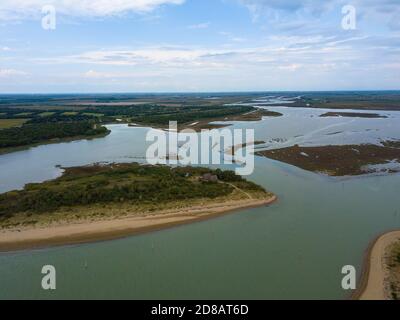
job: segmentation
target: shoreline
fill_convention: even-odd
[[[12,147],[0,148],[0,156],[16,152],[28,150],[31,148],[47,145],[62,143],[74,142],[75,141],[88,140],[88,141],[101,138],[107,137],[111,132],[111,130],[107,130],[107,132],[100,134],[90,136],[88,135],[83,135],[70,137],[60,138],[55,138],[48,140],[40,142],[30,144],[26,145]]]
[[[24,230],[10,230],[0,231],[0,253],[60,246],[82,244],[117,239],[135,235],[157,231],[187,224],[206,220],[225,215],[231,212],[258,207],[267,206],[278,200],[277,196],[273,195],[272,197],[261,199],[256,199],[238,200],[222,203],[218,203],[205,207],[189,207],[180,209],[164,214],[160,213],[146,216],[133,216],[108,220],[100,220],[92,222],[87,222],[65,224],[38,228],[32,228]]]
[[[389,273],[386,269],[386,264],[383,260],[386,253],[386,249],[392,244],[400,239],[400,230],[386,232],[376,237],[369,245],[366,251],[364,258],[362,272],[359,281],[360,285],[356,291],[351,296],[351,300],[387,300],[385,289],[385,279]]]
[[[260,114],[260,109],[255,108],[251,115],[247,114],[240,114],[223,117],[219,117],[207,119],[202,119],[195,123],[184,123],[178,131],[180,132],[184,130],[191,129],[197,132],[201,132],[203,130],[221,129],[233,125],[229,123],[221,123],[224,122],[249,121],[249,122],[262,120],[262,111]],[[0,156],[20,151],[27,150],[31,148],[46,145],[69,142],[83,140],[90,140],[107,137],[111,132],[111,130],[107,130],[107,132],[91,136],[83,135],[61,138],[55,138],[25,145],[0,148]],[[116,124],[125,124],[129,127],[136,127],[151,128],[157,130],[166,130],[170,127],[149,123],[139,123],[135,124],[128,122],[111,122],[101,124],[104,126]],[[214,122],[220,122],[220,124],[211,124]]]
[[[400,148],[397,140],[381,140],[382,145],[372,144],[325,145],[319,146],[301,146],[296,144],[292,146],[275,149],[271,149],[256,151],[255,155],[264,157],[291,165],[310,172],[321,173],[332,177],[361,176],[373,173],[398,173],[400,169],[399,163],[395,160],[400,158]]]

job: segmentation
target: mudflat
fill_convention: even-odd
[[[297,145],[285,148],[270,150],[256,152],[256,155],[262,156],[290,164],[301,168],[310,171],[323,173],[332,176],[344,176],[348,175],[353,176],[376,172],[376,170],[368,166],[386,164],[390,162],[396,162],[400,157],[400,149],[397,141],[385,141],[381,146],[372,144],[352,145],[332,145],[312,147],[304,147]],[[386,172],[397,172],[396,168],[392,167],[381,169]]]

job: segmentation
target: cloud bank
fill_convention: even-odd
[[[379,21],[386,21],[386,24],[393,29],[400,29],[400,1],[398,0],[309,0],[237,0],[243,5],[247,7],[255,19],[265,17],[273,23],[283,24],[287,24],[287,21],[291,21],[295,26],[300,20],[304,23],[309,23],[312,18],[318,17],[333,10],[339,11],[339,9],[345,5],[353,5],[362,17]]]
[[[46,5],[53,5],[56,9],[58,13],[70,16],[87,17],[101,17],[117,15],[128,13],[144,13],[152,11],[163,5],[178,5],[183,4],[186,0],[99,0],[0,0],[0,19],[5,20],[17,20],[33,18],[41,14],[42,7]]]

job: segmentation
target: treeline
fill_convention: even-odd
[[[51,139],[60,138],[65,138],[77,136],[92,136],[106,133],[107,129],[101,126],[101,124],[115,122],[118,118],[147,125],[168,125],[170,121],[176,121],[181,124],[197,121],[204,119],[223,119],[229,116],[241,114],[248,112],[254,109],[253,107],[236,105],[228,106],[223,105],[211,106],[170,106],[144,104],[146,105],[118,106],[100,106],[75,109],[67,106],[61,109],[50,109],[46,110],[37,108],[33,109],[25,108],[0,107],[0,118],[5,119],[17,119],[22,118],[28,120],[23,126],[0,130],[0,148],[14,147],[27,145],[46,141]]]
[[[115,121],[116,118],[123,118],[126,120],[144,124],[161,125],[168,125],[169,121],[177,121],[181,124],[204,119],[222,119],[229,116],[243,114],[255,109],[250,106],[233,105],[229,106],[222,105],[204,106],[185,106],[157,105],[145,104],[143,105],[121,106],[95,106],[97,107],[88,106],[85,108],[75,108],[66,106],[62,109],[47,110],[41,109],[0,108],[0,118],[7,119],[17,119],[21,118],[28,119],[28,123],[70,122],[81,121],[95,121],[99,123],[107,123]]]
[[[96,121],[97,117],[87,114],[76,112],[76,114],[67,114],[70,113],[75,113],[75,111],[67,110],[49,110],[31,109],[9,108],[0,108],[0,119],[29,119],[26,123],[36,123],[59,122],[66,122],[89,121]]]
[[[104,134],[108,131],[105,127],[86,121],[82,121],[78,122],[41,123],[35,124],[36,123],[26,124],[21,127],[17,127],[0,130],[0,148],[15,147],[33,144],[56,138],[65,138],[79,136],[91,136]]]
[[[253,110],[253,107],[243,106],[214,106],[212,107],[203,107],[192,109],[189,107],[180,108],[175,112],[168,112],[165,109],[163,113],[156,114],[152,113],[147,114],[140,116],[133,117],[132,121],[140,123],[143,123],[159,125],[168,125],[169,121],[176,121],[181,124],[205,119],[222,119],[229,116],[242,114]]]
[[[42,123],[48,123],[67,122],[75,122],[82,121],[99,122],[92,116],[84,115],[80,114],[76,115],[72,115],[54,114],[56,115],[34,117],[28,121],[27,120],[28,125],[29,123],[33,124]]]
[[[217,171],[201,168],[178,168],[174,169],[164,166],[144,166],[137,164],[114,164],[107,166],[95,166],[66,169],[66,173],[58,179],[38,184],[29,184],[21,191],[13,191],[0,195],[0,217],[6,218],[17,212],[51,212],[60,208],[85,205],[128,202],[132,204],[161,204],[171,201],[196,199],[205,198],[210,199],[228,195],[233,191],[233,187],[228,184],[213,182],[203,182],[192,177],[207,173],[217,174],[221,180],[234,183],[246,190],[263,190],[262,188],[235,175],[235,172]]]
[[[29,117],[26,115],[29,114],[29,115],[37,112],[38,113],[42,112],[44,111],[40,111],[23,108],[22,108],[1,107],[0,108],[0,118],[12,118],[14,119],[25,118]]]

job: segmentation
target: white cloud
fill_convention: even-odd
[[[233,43],[229,46],[175,46],[171,45],[131,48],[105,48],[101,50],[85,51],[79,52],[73,55],[51,56],[29,59],[30,63],[48,65],[50,69],[63,69],[67,66],[77,70],[81,79],[91,79],[90,83],[100,82],[104,83],[112,79],[121,79],[121,81],[136,83],[142,78],[148,81],[158,81],[168,84],[174,79],[185,79],[189,82],[204,80],[208,86],[209,80],[223,76],[236,81],[245,75],[254,75],[251,84],[258,85],[253,81],[258,77],[275,77],[283,81],[295,77],[299,79],[306,79],[319,76],[328,79],[342,79],[354,74],[363,77],[374,73],[374,80],[379,75],[397,73],[399,68],[390,68],[389,65],[398,65],[399,59],[400,34],[383,36],[356,36],[352,34],[348,35],[344,34],[338,35],[294,35],[290,36],[280,35],[267,36],[259,46],[244,46],[238,43]],[[224,36],[231,36],[226,33],[220,33]],[[266,82],[275,83],[273,79]],[[380,60],[380,64],[372,63]],[[314,84],[318,87],[318,81]]]
[[[276,27],[288,27],[287,24],[292,25],[299,22],[304,23],[305,18],[310,23],[310,19],[314,20],[316,16],[320,15],[344,1],[348,0],[271,0],[237,0],[249,10],[253,17],[253,21],[259,21],[262,17],[263,19]]]
[[[95,79],[102,78],[107,78],[112,77],[112,75],[107,73],[98,72],[93,70],[90,70],[85,73],[84,74],[83,76],[87,78],[91,78]]]
[[[197,24],[193,25],[191,25],[187,28],[192,29],[205,29],[209,27],[211,23],[209,22],[206,22]]]
[[[288,64],[290,65],[285,65],[279,66],[279,69],[287,71],[295,72],[296,71],[303,66],[299,64]]]
[[[238,37],[233,37],[231,40],[235,42],[246,42],[247,40],[246,38]]]
[[[341,8],[345,5],[351,4],[356,8],[358,16],[363,17],[369,21],[375,20],[382,24],[386,24],[393,29],[400,29],[400,9],[399,0],[307,0],[236,0],[240,3],[246,6],[256,20],[263,16],[267,18],[266,20],[273,24],[278,24],[281,28],[286,26],[293,30],[297,29],[296,25],[305,25],[310,24],[310,20],[313,20],[325,13],[334,11],[341,12]]]
[[[25,76],[28,74],[25,72],[13,69],[0,69],[0,78],[8,78],[21,76]]]
[[[47,58],[40,61],[46,63],[71,64],[90,64],[109,68],[116,67],[131,67],[137,70],[141,68],[150,70],[154,68],[160,70],[171,70],[175,73],[177,69],[195,70],[203,69],[212,72],[219,70],[237,70],[237,68],[274,68],[278,70],[297,71],[301,68],[313,69],[322,65],[335,65],[340,66],[349,61],[366,61],[375,53],[363,49],[364,54],[348,45],[346,41],[330,37],[299,37],[285,38],[286,45],[282,45],[282,37],[271,37],[268,41],[268,45],[256,47],[238,48],[211,48],[181,47],[153,47],[130,50],[118,50],[112,49],[106,50],[88,51],[77,55],[54,58]],[[85,73],[85,77],[94,78],[121,77],[113,71],[109,73],[101,73],[91,70]],[[363,37],[358,41],[366,41]],[[378,56],[382,56],[381,52]]]
[[[223,31],[219,32],[220,35],[228,38],[230,40],[228,41],[237,42],[246,42],[247,40],[246,38],[242,37],[238,37],[229,32]]]
[[[178,5],[183,4],[186,0],[101,0],[0,0],[0,19],[5,20],[10,20],[30,18],[35,17],[41,14],[42,7],[45,5],[51,5],[55,6],[57,13],[72,16],[77,16],[100,17],[116,15],[130,12],[141,13],[149,12],[163,5],[172,4]]]
[[[159,70],[147,70],[141,71],[135,70],[131,71],[127,70],[123,71],[97,71],[92,69],[82,74],[84,78],[95,80],[95,81],[100,80],[106,80],[113,79],[111,80],[119,79],[123,79],[136,78],[136,79],[152,77],[158,77],[163,76],[163,72]]]
[[[132,74],[125,72],[101,72],[93,70],[90,70],[86,72],[82,75],[86,78],[93,79],[100,79],[119,78],[127,78],[132,77]]]
[[[52,59],[45,59],[40,61],[46,61],[50,63],[80,63],[115,66],[146,66],[157,65],[165,67],[179,67],[183,66],[202,67],[222,67],[223,63],[212,58],[227,53],[223,50],[205,49],[179,48],[170,48],[156,47],[154,48],[146,48],[134,50],[102,50],[85,52],[81,54],[72,56],[68,56]],[[95,71],[89,71],[88,76],[96,76]]]

